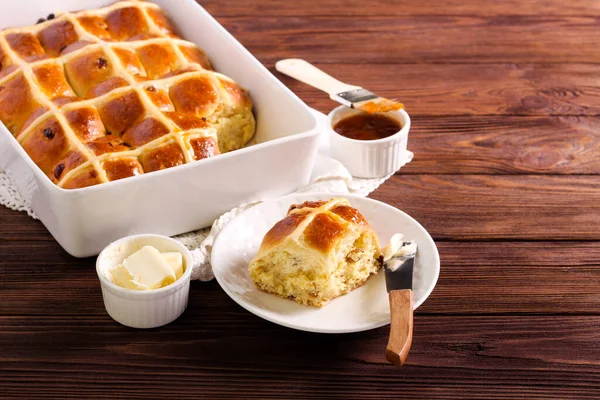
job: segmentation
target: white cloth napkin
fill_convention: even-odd
[[[327,136],[324,132],[321,136],[319,152],[312,172],[310,183],[296,192],[320,192],[345,193],[366,196],[378,187],[391,176],[371,179],[358,178],[352,177],[346,168],[339,162],[330,157]],[[235,208],[219,217],[213,224],[211,228],[206,228],[180,235],[175,237],[190,249],[193,259],[193,269],[191,279],[197,279],[203,281],[208,281],[214,278],[210,263],[210,254],[214,240],[222,228],[238,215],[247,209],[259,203],[250,203]],[[20,195],[15,180],[19,178],[10,176],[3,171],[0,171],[0,204],[15,210],[27,212],[32,218],[37,219],[30,204]],[[411,162],[413,156],[412,151],[406,151],[405,163]],[[320,124],[325,123],[325,116],[321,113],[315,111]]]

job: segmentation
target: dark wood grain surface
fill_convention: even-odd
[[[389,327],[356,334],[326,335],[303,333],[274,325],[250,314],[230,300],[215,282],[193,282],[189,307],[182,317],[166,327],[144,331],[126,328],[112,321],[104,309],[92,258],[76,259],[63,252],[41,224],[24,214],[0,207],[0,398],[275,399],[600,399],[600,112],[600,2],[584,0],[543,0],[488,2],[473,0],[390,1],[328,0],[302,2],[266,0],[248,2],[207,0],[200,2],[271,70],[276,59],[301,56],[341,79],[405,101],[413,120],[408,147],[416,154],[414,160],[371,195],[405,211],[421,222],[438,242],[442,267],[436,290],[415,314],[415,332],[408,364],[401,371],[384,360]],[[279,78],[311,106],[327,113],[334,105],[324,94],[276,73]]]

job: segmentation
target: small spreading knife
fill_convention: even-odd
[[[379,96],[361,87],[347,84],[340,81],[327,74],[306,61],[301,59],[285,59],[277,62],[275,65],[276,70],[309,85],[328,93],[331,99],[340,103],[348,107],[359,109],[368,113],[387,112],[404,108],[403,104]]]
[[[412,288],[414,263],[417,251],[416,243],[402,241],[402,235],[398,234],[390,239],[390,244],[383,249],[386,286],[389,296],[391,320],[389,340],[386,350],[386,357],[388,361],[398,366],[402,366],[407,358],[412,343],[413,323],[413,293]]]

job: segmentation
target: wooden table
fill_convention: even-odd
[[[505,1],[453,0],[406,1],[325,0],[300,2],[269,0],[247,2],[209,0],[203,5],[269,68],[280,58],[300,57],[349,82],[404,101],[413,119],[409,143],[415,160],[371,195],[411,214],[435,237],[441,256],[441,275],[435,291],[415,315],[415,336],[407,367],[398,370],[383,359],[389,328],[344,335],[309,334],[280,327],[253,316],[231,301],[216,283],[193,282],[189,308],[179,320],[163,328],[146,331],[128,329],[116,323],[105,313],[92,259],[76,260],[61,250],[41,224],[22,213],[0,208],[0,396],[8,398],[223,398],[268,399],[280,398],[551,399],[600,398],[600,1],[585,0]],[[326,113],[335,106],[324,94],[278,74],[279,78],[310,105]]]

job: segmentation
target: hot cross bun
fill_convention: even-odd
[[[321,307],[334,298],[349,292],[365,283],[371,275],[376,273],[381,268],[379,239],[363,215],[344,198],[334,198],[328,201],[310,201],[291,206],[285,218],[275,224],[264,237],[258,253],[249,266],[249,272],[252,279],[261,290],[286,298],[292,299],[301,304]]]

